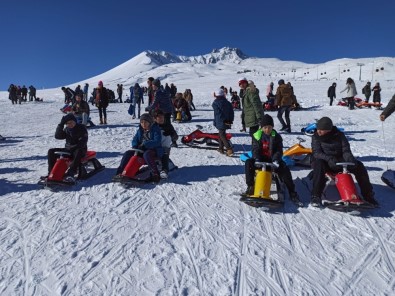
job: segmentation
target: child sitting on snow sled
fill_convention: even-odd
[[[142,156],[147,164],[151,170],[151,179],[146,181],[152,181],[156,183],[160,182],[160,177],[158,169],[155,161],[156,157],[161,158],[163,154],[163,150],[161,142],[161,131],[158,125],[154,122],[152,117],[147,113],[145,113],[140,116],[140,125],[135,135],[132,140],[132,148],[140,149],[144,151]],[[118,179],[122,179],[122,175],[121,175],[132,156],[135,154],[135,150],[127,150],[123,156],[120,164],[112,181],[117,181]]]
[[[88,134],[86,127],[82,124],[78,124],[76,119],[73,114],[68,114],[63,116],[61,120],[56,129],[55,136],[56,139],[65,139],[66,141],[65,148],[52,148],[48,150],[48,175],[49,175],[58,157],[54,152],[61,151],[70,152],[73,158],[73,160],[65,174],[64,181],[69,182],[74,182],[75,180],[74,176],[76,174],[82,158],[86,155],[87,150]],[[43,179],[47,177],[47,176],[41,178]]]
[[[160,174],[161,179],[167,179],[169,170],[169,161],[170,151],[172,144],[172,139],[177,139],[178,137],[177,133],[172,125],[165,125],[165,117],[164,112],[158,109],[154,113],[154,119],[156,123],[160,127],[161,131],[162,138],[161,142],[163,149],[163,154],[161,158],[162,168]]]
[[[313,187],[311,199],[311,205],[317,207],[321,205],[321,196],[325,187],[326,180],[325,175],[328,171],[335,173],[341,172],[343,167],[336,165],[336,163],[343,162],[350,162],[356,164],[347,169],[354,175],[361,190],[361,193],[365,201],[373,205],[378,206],[378,204],[374,197],[373,187],[371,185],[367,171],[363,163],[355,159],[350,149],[349,143],[343,132],[339,131],[336,126],[333,126],[332,120],[328,117],[323,117],[318,120],[316,125],[317,129],[312,138],[312,155],[313,159],[312,164],[313,171],[312,172]]]
[[[288,190],[291,200],[296,203],[300,203],[299,197],[295,189],[295,187],[290,170],[282,159],[283,151],[283,141],[281,135],[276,132],[273,128],[274,124],[273,119],[270,115],[266,114],[262,118],[260,122],[260,129],[252,135],[258,143],[257,145],[253,146],[252,154],[252,158],[246,160],[245,165],[245,171],[247,188],[246,195],[254,195],[255,161],[273,163],[278,166],[277,171],[278,176],[283,180]]]

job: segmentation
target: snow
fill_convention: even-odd
[[[393,295],[395,290],[395,192],[381,181],[382,172],[394,168],[394,114],[383,123],[379,119],[380,111],[373,109],[359,109],[351,111],[339,106],[330,107],[326,92],[331,82],[337,82],[337,98],[349,75],[355,79],[358,92],[372,76],[381,83],[384,106],[395,92],[394,58],[381,58],[358,60],[345,59],[314,65],[270,59],[245,59],[240,62],[222,60],[214,64],[183,63],[150,64],[148,53],[143,53],[133,59],[103,74],[81,82],[90,82],[90,91],[99,79],[115,91],[116,83],[124,83],[125,89],[136,82],[144,84],[148,76],[164,78],[163,82],[174,83],[180,91],[191,87],[197,111],[192,112],[193,122],[174,125],[180,135],[190,134],[200,124],[205,132],[213,132],[212,92],[222,85],[238,90],[237,79],[244,76],[256,83],[263,97],[267,84],[282,78],[292,83],[297,97],[303,107],[318,106],[314,109],[291,112],[293,134],[283,134],[285,148],[295,144],[301,128],[324,115],[331,117],[336,125],[344,127],[353,152],[366,166],[381,207],[360,216],[309,207],[309,193],[300,180],[310,172],[306,168],[292,168],[292,174],[305,207],[297,209],[287,200],[283,211],[272,213],[249,207],[239,201],[238,193],[246,190],[243,165],[239,159],[219,155],[216,151],[189,148],[182,145],[171,150],[171,159],[180,169],[170,173],[168,180],[157,185],[148,184],[140,188],[125,189],[111,181],[123,153],[127,150],[138,123],[127,114],[128,104],[110,104],[108,111],[108,125],[89,129],[89,150],[95,150],[105,170],[67,191],[53,192],[38,188],[37,181],[47,170],[47,150],[52,147],[63,147],[64,142],[53,139],[55,129],[62,116],[63,97],[60,88],[37,91],[44,101],[11,105],[6,92],[0,92],[0,115],[3,123],[0,132],[8,140],[0,142],[0,295]],[[236,112],[232,141],[237,155],[249,149],[250,139],[246,133],[240,133],[240,112]],[[315,77],[321,68],[327,70],[328,81]],[[312,69],[312,77],[298,77],[305,69]],[[92,120],[98,123],[98,111],[92,107]],[[359,62],[364,63],[361,74],[364,81],[359,82]],[[373,71],[373,64],[383,66],[385,70]],[[275,119],[275,129],[280,127],[275,113],[269,112]],[[349,72],[339,74],[339,68],[350,68]],[[295,79],[290,71],[292,66],[297,67]],[[310,145],[310,137],[301,136],[307,140],[305,147]],[[252,71],[241,74],[236,72],[245,69]]]

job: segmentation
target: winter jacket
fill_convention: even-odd
[[[370,86],[371,88],[370,84],[367,84],[367,86],[366,84],[362,90],[363,95],[364,94],[367,99],[369,99],[371,95],[371,90]]]
[[[157,125],[160,127],[162,134],[162,146],[167,148],[170,147],[172,141],[177,141],[178,137],[178,135],[173,126],[174,125],[165,124],[161,124],[163,125]],[[170,139],[170,144],[168,144],[168,140]]]
[[[90,111],[89,104],[85,101],[82,100],[79,102],[76,101],[72,106],[72,110],[74,113],[75,114],[80,115],[84,113],[88,114],[89,117]]]
[[[373,92],[373,102],[381,102],[381,93],[380,95],[381,90],[380,86],[374,86],[372,90]]]
[[[136,89],[133,85],[133,87],[130,87],[130,96],[132,104],[136,105],[137,104],[141,103],[143,100],[143,91],[141,87],[137,87]]]
[[[291,106],[296,103],[296,99],[294,95],[293,94],[293,90],[286,84],[282,84],[278,86],[276,93],[276,100],[275,105],[282,107],[283,106]]]
[[[88,134],[87,130],[85,126],[77,123],[74,128],[70,129],[71,128],[64,128],[64,126],[60,124],[57,127],[55,134],[55,138],[58,139],[66,139],[66,141],[65,148],[70,150],[72,152],[77,149],[81,149],[85,151],[87,151]]]
[[[273,129],[270,135],[266,135],[261,129],[254,133],[253,137],[260,143],[253,146],[252,154],[253,158],[259,161],[267,161],[269,157],[272,163],[273,161],[281,162],[283,154],[283,140],[280,134],[279,134]]]
[[[327,162],[330,167],[334,167],[337,162],[354,162],[355,164],[355,159],[350,149],[349,143],[344,133],[338,130],[337,127],[333,127],[331,131],[327,134],[323,136],[319,136],[316,131],[312,138],[312,154],[314,159],[321,159]]]
[[[109,103],[108,92],[106,88],[104,87],[100,87],[102,88],[95,88],[93,92],[93,97],[95,101],[96,107],[101,108],[107,108]]]
[[[154,95],[154,100],[152,104],[147,109],[147,111],[158,109],[162,110],[165,114],[171,113],[173,112],[173,108],[172,101],[171,102],[170,94],[164,90],[162,86],[158,89],[157,89]]]
[[[221,130],[226,129],[230,129],[234,119],[234,111],[232,105],[224,96],[221,96],[216,98],[212,104],[212,108],[214,109],[214,125],[217,129]]]
[[[336,98],[336,87],[332,85],[332,86],[329,87],[327,92],[327,96],[330,98]]]
[[[341,91],[339,92],[341,93],[345,91],[347,91],[346,96],[347,98],[352,97],[353,97],[358,94],[357,93],[356,87],[354,83],[350,83],[352,84],[346,84],[346,87]]]
[[[239,96],[243,98],[242,99],[243,113],[245,125],[247,127],[259,126],[260,121],[264,114],[262,101],[261,103],[259,95],[259,90],[254,86],[249,86],[245,91],[244,96]]]
[[[393,95],[393,96],[381,114],[381,115],[385,115],[385,118],[389,117],[395,110],[395,95]]]
[[[150,128],[150,129],[147,134],[148,139],[144,139],[144,131],[140,124],[138,130],[133,138],[131,143],[133,148],[136,148],[144,150],[152,149],[155,150],[158,157],[162,157],[163,153],[163,149],[161,141],[162,141],[161,135],[162,135],[161,129],[159,127],[156,123],[153,123]]]

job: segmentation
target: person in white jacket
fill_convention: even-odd
[[[352,78],[348,77],[346,82],[346,86],[340,93],[347,91],[346,94],[347,105],[351,111],[355,106],[355,102],[354,98],[357,93],[356,87],[354,82]]]

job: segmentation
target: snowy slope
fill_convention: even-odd
[[[128,148],[138,122],[127,114],[128,104],[111,104],[108,109],[108,125],[89,129],[89,149],[98,151],[98,159],[107,167],[104,171],[65,192],[52,192],[37,188],[38,177],[46,173],[46,151],[51,147],[62,147],[64,143],[53,138],[54,131],[62,116],[59,110],[63,101],[60,89],[38,91],[38,95],[46,100],[42,103],[30,103],[14,106],[8,101],[6,92],[0,93],[0,117],[3,122],[0,133],[8,139],[0,144],[0,295],[393,295],[395,288],[395,236],[394,231],[395,191],[382,183],[380,176],[388,167],[394,169],[395,117],[389,117],[383,125],[378,119],[380,111],[369,109],[348,110],[338,106],[329,107],[325,92],[332,81],[294,79],[291,71],[290,76],[296,95],[303,106],[317,108],[290,113],[294,133],[282,135],[286,148],[296,143],[300,128],[323,115],[331,116],[336,125],[344,127],[354,153],[367,167],[381,208],[359,217],[324,209],[308,207],[309,196],[305,186],[298,180],[295,185],[306,207],[297,209],[287,201],[283,212],[273,214],[241,204],[237,193],[245,190],[243,165],[238,159],[222,156],[215,151],[187,148],[182,145],[171,152],[171,158],[179,169],[171,173],[168,182],[128,190],[110,182],[123,153]],[[198,123],[207,131],[213,131],[212,92],[221,85],[237,89],[237,80],[241,75],[254,80],[263,94],[269,81],[278,81],[281,76],[269,78],[263,64],[272,69],[281,69],[283,62],[273,59],[266,63],[254,63],[256,71],[243,74],[235,73],[245,68],[232,62],[223,61],[212,64],[170,63],[159,66],[152,64],[143,56],[137,56],[136,72],[130,72],[126,64],[87,81],[96,84],[99,78],[112,88],[121,80],[131,84],[140,79],[144,86],[146,76],[166,77],[164,81],[177,84],[179,90],[192,89],[198,111],[192,112],[193,122],[175,125],[179,135],[189,134]],[[236,155],[249,149],[250,137],[240,131],[240,117],[237,111],[232,132]],[[395,92],[392,72],[381,81],[383,102],[387,102]],[[291,170],[294,179],[306,177],[310,170],[295,168]],[[98,123],[98,110],[92,109],[93,122]],[[336,74],[340,60],[328,68]],[[345,84],[346,75],[338,82],[338,92]],[[365,83],[357,81],[359,77],[349,74],[356,79],[358,92]],[[275,129],[280,124],[275,117]]]

